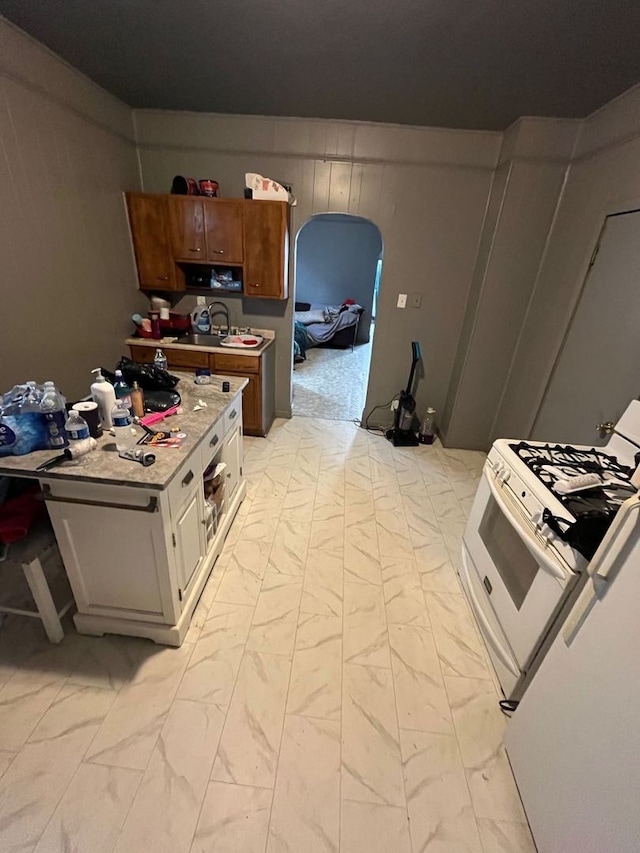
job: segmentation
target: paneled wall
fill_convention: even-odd
[[[245,172],[258,172],[292,185],[299,204],[293,208],[292,238],[312,213],[349,212],[372,220],[382,231],[385,255],[366,409],[388,400],[405,384],[411,357],[410,341],[416,339],[422,343],[424,366],[417,393],[419,411],[429,404],[441,407],[446,396],[494,168],[500,151],[501,134],[341,122],[226,116],[136,110],[135,117],[144,188],[153,192],[167,192],[176,173],[217,179],[225,196],[242,196]],[[293,298],[285,306],[251,300],[228,299],[233,321],[273,327],[277,334],[277,410],[282,416],[290,413]],[[419,293],[422,297],[421,309],[396,309],[398,292]],[[184,297],[178,307],[190,306],[194,297]]]
[[[130,109],[0,18],[0,200],[0,392],[21,381],[55,379],[69,399],[88,393],[92,367],[114,364],[122,350],[122,341],[130,328],[130,316],[143,302],[136,288],[128,231],[121,192],[140,185]]]
[[[582,123],[574,157],[540,272],[521,331],[518,344],[492,432],[504,435],[527,436],[534,432],[537,414],[542,404],[548,382],[582,288],[591,256],[606,215],[640,207],[640,88],[635,87],[594,114]],[[594,342],[605,351],[616,341]]]

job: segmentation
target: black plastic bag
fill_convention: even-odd
[[[115,368],[121,370],[125,381],[131,387],[134,381],[138,382],[139,387],[145,391],[172,391],[179,382],[179,378],[152,364],[141,364],[123,356]],[[102,367],[103,373],[113,385],[115,381],[115,375]]]
[[[591,560],[613,521],[615,513],[604,509],[596,508],[582,512],[577,516],[575,522],[553,515],[549,509],[545,508],[543,512],[542,520],[563,540],[585,557],[586,559]]]

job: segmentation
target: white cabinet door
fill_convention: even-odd
[[[223,449],[222,460],[227,464],[226,497],[228,504],[233,500],[236,491],[239,485],[241,476],[242,452],[242,424],[240,423],[229,433],[225,439]]]
[[[204,554],[203,530],[200,487],[198,483],[198,487],[187,500],[175,524],[176,565],[178,585],[182,599],[184,599],[187,588]]]

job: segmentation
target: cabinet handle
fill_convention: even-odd
[[[51,494],[51,487],[47,484],[42,485],[42,493],[43,497],[46,502],[58,502],[88,506],[145,512],[152,513],[158,511],[158,501],[157,497],[150,497],[148,503],[143,506],[133,506],[111,502],[74,498],[69,498],[58,496]]]
[[[224,254],[224,250],[213,250],[211,251],[215,254],[219,254],[220,255]]]
[[[157,280],[165,281],[168,280],[169,277],[167,276],[159,276],[158,275]]]
[[[182,486],[184,487],[188,486],[191,481],[193,480],[194,476],[193,471],[190,470],[185,476],[182,480]]]
[[[216,433],[211,440],[210,443],[210,447],[212,447],[216,445],[218,443],[219,439],[218,435]]]
[[[201,248],[190,248],[189,251],[194,252],[201,252]]]
[[[251,283],[249,286],[251,287],[258,288],[262,285],[259,283]]]
[[[230,414],[228,419],[233,420],[237,415],[237,410],[233,410]]]

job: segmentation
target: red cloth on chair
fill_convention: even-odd
[[[25,537],[34,521],[44,510],[45,506],[40,497],[40,488],[36,486],[14,498],[12,498],[0,505],[0,542],[10,544]]]

